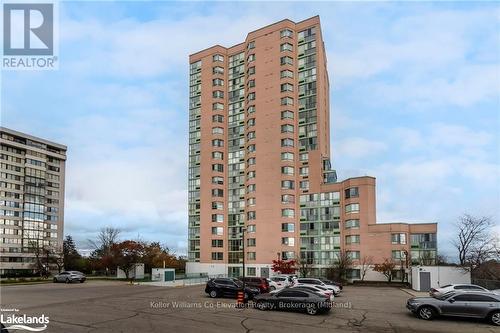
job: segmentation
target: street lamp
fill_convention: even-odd
[[[242,252],[243,250],[242,262],[243,276],[242,274],[243,280],[243,293],[245,293],[245,234],[246,228],[244,225],[241,229],[242,233]]]

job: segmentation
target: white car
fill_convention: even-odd
[[[269,285],[269,288],[270,292],[276,290],[278,290],[284,287],[281,287],[274,281],[269,278],[266,278],[267,281]]]
[[[297,284],[290,288],[300,288],[309,290],[329,297],[330,301],[334,301],[334,293],[333,291],[321,286],[313,285],[301,284]]]
[[[295,285],[301,285],[299,284],[305,285],[309,285],[320,286],[329,290],[333,291],[334,295],[336,296],[340,294],[340,289],[338,286],[332,285],[328,285],[322,282],[321,280],[312,278],[298,278]]]
[[[438,288],[431,288],[429,292],[430,296],[435,297],[440,296],[448,292],[453,291],[473,291],[490,292],[489,290],[480,286],[471,284],[449,284]]]
[[[275,289],[273,290],[276,290],[290,286],[290,284],[289,280],[287,276],[275,276],[268,279],[269,281],[270,287],[275,285]]]

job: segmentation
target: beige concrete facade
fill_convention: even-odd
[[[25,272],[35,270],[35,259],[34,254],[31,250],[34,243],[39,244],[39,248],[45,248],[54,251],[61,251],[64,229],[65,164],[66,158],[66,146],[43,139],[2,127],[0,129],[1,165],[0,202],[0,275]]]
[[[240,275],[243,255],[242,228],[246,228],[245,239],[245,261],[249,275],[268,275],[271,261],[278,258],[304,260],[314,265],[317,275],[332,264],[341,249],[354,252],[354,258],[369,254],[378,262],[393,255],[392,251],[402,247],[411,253],[409,241],[413,232],[432,234],[435,242],[436,224],[409,225],[405,224],[376,224],[375,177],[352,178],[339,182],[330,164],[330,138],[329,83],[325,48],[321,33],[320,20],[317,16],[297,23],[284,20],[249,33],[243,43],[228,48],[218,45],[190,55],[190,117],[189,190],[189,220],[188,269],[192,272],[215,272],[219,274]],[[392,233],[405,233],[406,244],[391,244]],[[346,189],[354,193],[346,199]],[[346,227],[346,221],[353,223],[354,227]]]

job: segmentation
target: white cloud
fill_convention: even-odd
[[[358,137],[350,137],[352,138],[341,139],[336,145],[336,150],[337,154],[340,159],[347,157],[358,158],[365,157],[369,155],[375,155],[380,153],[386,150],[387,148],[386,144],[382,142],[367,139]]]

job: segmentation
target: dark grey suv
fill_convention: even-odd
[[[487,292],[450,292],[440,296],[434,297],[416,297],[408,300],[406,307],[420,318],[426,320],[430,320],[440,315],[445,316],[450,316],[476,318],[488,319],[492,324],[500,326],[500,295]]]

